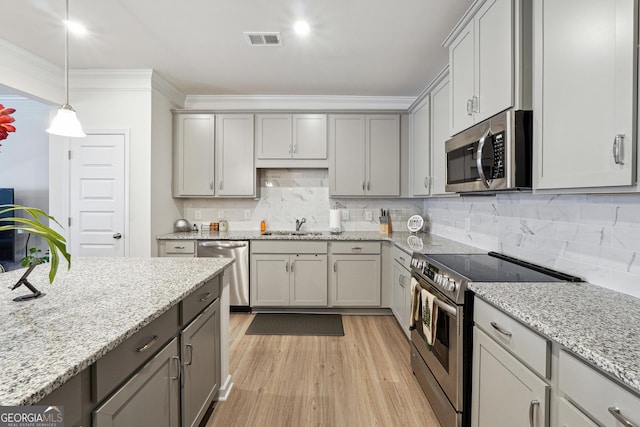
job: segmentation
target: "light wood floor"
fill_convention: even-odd
[[[217,404],[206,426],[211,427],[244,426],[337,426],[417,426],[440,427],[411,370],[409,354],[409,343],[392,316],[343,316],[345,337],[244,335],[254,315],[231,312],[230,328],[230,369],[234,384],[228,400]]]

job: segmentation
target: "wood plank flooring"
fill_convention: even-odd
[[[409,343],[392,316],[343,316],[345,337],[306,336],[243,335],[253,318],[253,314],[231,313],[230,326],[230,369],[234,384],[229,399],[216,405],[205,427],[250,426],[349,426],[415,426],[440,427],[411,370],[409,354]]]

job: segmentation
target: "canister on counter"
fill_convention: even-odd
[[[215,232],[219,231],[219,223],[217,222],[211,222],[210,225],[209,230],[211,231],[215,231]]]
[[[220,232],[224,232],[228,231],[228,224],[227,220],[220,220],[219,223],[219,230]]]

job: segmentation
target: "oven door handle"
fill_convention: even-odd
[[[452,316],[455,317],[457,316],[457,308],[446,303],[436,298],[434,301],[437,306],[438,304],[438,307]]]
[[[486,138],[492,136],[491,130],[489,128],[480,139],[478,145],[476,156],[476,164],[478,172],[482,182],[486,188],[490,188],[490,185],[487,179],[483,169],[482,162],[482,157],[483,151],[485,144]]]

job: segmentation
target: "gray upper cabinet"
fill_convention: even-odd
[[[211,196],[215,194],[214,188],[215,144],[215,114],[188,114],[175,114],[174,119],[174,138],[173,193],[174,197]]]
[[[365,115],[346,114],[342,115],[331,115],[329,119],[329,133],[330,155],[331,160],[329,165],[330,195],[335,196],[398,196],[400,192],[400,134],[399,130],[400,120],[399,115]]]
[[[631,186],[636,183],[636,145],[635,122],[637,75],[637,2],[632,0],[604,1],[559,1],[538,0],[533,2],[534,10],[534,189],[560,189],[610,187]]]
[[[410,118],[410,125],[411,129],[410,144],[411,194],[414,196],[428,196],[430,192],[431,169],[430,152],[430,99],[428,95],[411,113]]]
[[[254,123],[252,114],[225,114],[217,115],[211,114],[177,113],[174,117],[174,140],[173,197],[256,197],[256,177],[254,161]]]
[[[253,152],[254,148],[254,119],[252,114],[223,114],[217,115],[216,122],[216,195],[225,197],[238,196],[252,197],[256,195],[256,175]]]
[[[445,191],[446,179],[446,162],[445,143],[449,136],[449,82],[446,76],[431,92],[431,160],[432,164],[430,185],[431,195],[450,194]]]
[[[256,166],[261,167],[326,167],[327,153],[327,114],[256,114]]]
[[[456,134],[510,107],[531,109],[530,46],[531,21],[530,2],[519,0],[487,0],[475,2],[470,15],[464,17],[444,43],[449,49],[450,95],[450,135]]]

